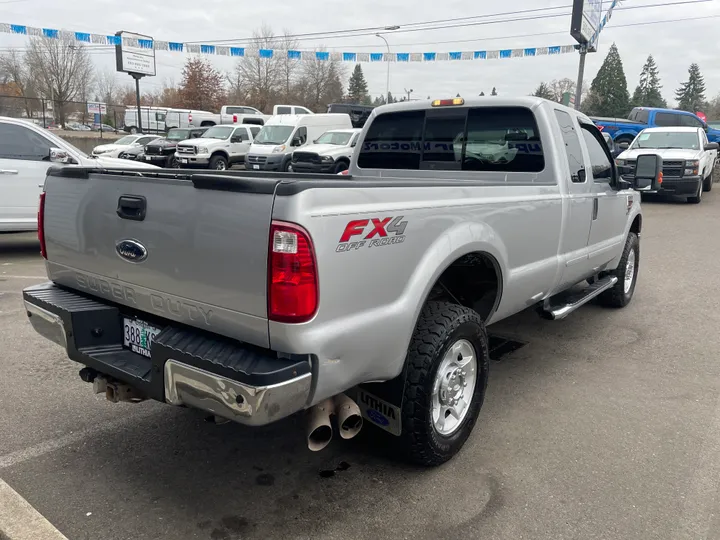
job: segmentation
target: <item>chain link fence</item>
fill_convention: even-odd
[[[39,126],[50,129],[64,129],[70,131],[121,131],[123,128],[126,106],[120,105],[103,104],[102,114],[95,114],[100,107],[97,102],[89,101],[61,101],[43,98],[29,98],[0,94],[0,116],[12,117],[31,121]]]

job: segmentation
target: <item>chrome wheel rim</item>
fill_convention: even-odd
[[[226,167],[224,162],[223,161],[219,161],[216,165],[216,170],[226,170]]]
[[[450,436],[458,430],[468,413],[474,392],[477,376],[477,357],[475,349],[469,341],[462,339],[457,341],[449,348],[440,364],[433,384],[431,418],[434,429],[441,435]]]
[[[635,271],[636,263],[636,259],[635,250],[633,249],[629,253],[626,265],[624,281],[624,293],[626,294],[629,292],[633,282]]]

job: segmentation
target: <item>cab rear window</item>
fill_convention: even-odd
[[[544,157],[535,115],[526,107],[492,107],[460,108],[448,107],[434,109],[385,113],[375,118],[366,135],[358,157],[358,167],[369,169],[448,170],[481,171],[538,172],[544,169]]]

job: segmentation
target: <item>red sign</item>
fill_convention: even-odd
[[[695,113],[702,121],[706,123],[707,121],[706,115],[703,112],[699,111]]]

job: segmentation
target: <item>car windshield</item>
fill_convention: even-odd
[[[293,126],[266,125],[262,128],[253,142],[260,144],[268,144],[277,145],[285,143],[295,127]]]
[[[669,149],[669,148],[698,150],[700,146],[698,134],[694,132],[684,132],[658,131],[656,132],[641,132],[630,147],[633,149]]]
[[[320,136],[315,142],[318,144],[326,144],[339,145],[343,146],[348,144],[353,133],[349,132],[337,132],[329,131]]]
[[[190,130],[186,129],[172,129],[168,132],[167,139],[173,141],[178,141],[185,140],[189,138]]]
[[[205,138],[217,139],[224,140],[228,138],[234,129],[233,127],[215,126],[207,130],[202,137]]]
[[[137,136],[132,136],[128,135],[121,138],[116,141],[115,144],[120,145],[130,145],[134,143],[138,138]]]

